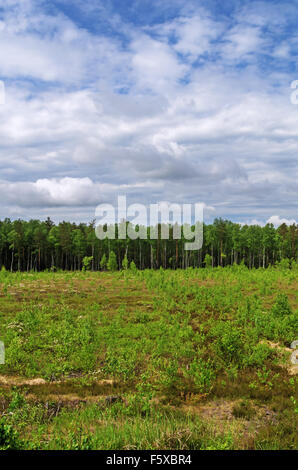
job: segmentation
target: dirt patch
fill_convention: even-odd
[[[43,385],[47,383],[44,379],[40,378],[28,379],[24,379],[20,377],[16,376],[4,376],[0,375],[0,385],[17,386],[22,386],[26,385],[30,386],[39,385]]]
[[[297,375],[298,373],[298,364],[292,364],[291,361],[291,357],[295,350],[284,346],[282,346],[278,343],[276,343],[268,341],[263,340],[261,343],[266,344],[271,348],[275,350],[280,353],[281,357],[282,356],[286,353],[290,354],[289,355],[287,362],[280,361],[279,365],[285,369],[286,369],[290,376],[291,375]]]
[[[245,417],[239,417],[235,416],[235,410],[241,404],[242,400],[227,400],[222,399],[195,405],[185,405],[181,408],[186,412],[197,415],[205,420],[216,423],[218,430],[222,432],[226,427],[227,424],[236,424],[238,428],[245,432],[249,432],[251,431],[258,432],[259,428],[267,424],[276,424],[276,413],[265,406],[261,406],[255,405],[252,401],[248,404],[254,411],[253,416],[249,418]]]
[[[78,395],[72,394],[59,395],[53,394],[48,394],[43,400],[37,399],[35,394],[30,393],[26,395],[26,400],[33,403],[59,403],[64,406],[67,405],[74,405],[85,404],[89,402],[98,402],[102,401],[106,398],[100,395],[96,396],[89,396],[88,398],[84,399]]]
[[[11,387],[21,387],[25,386],[30,387],[33,392],[34,388],[37,391],[43,391],[50,394],[54,391],[58,395],[65,395],[60,391],[70,389],[79,385],[70,378],[63,380],[47,381],[42,378],[34,378],[30,379],[17,376],[10,376],[0,375],[0,386]],[[99,380],[93,379],[90,387],[88,385],[83,387],[87,392],[89,387],[97,390],[110,390],[115,389],[119,385],[116,381],[111,379],[107,379]],[[90,392],[90,396],[95,394]]]
[[[183,405],[182,407],[184,411],[196,414],[206,419],[214,419],[222,421],[223,420],[229,420],[233,419],[232,411],[234,406],[238,401],[234,401],[221,400],[212,402],[193,405]]]

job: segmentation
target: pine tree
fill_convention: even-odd
[[[108,264],[107,262],[107,267],[109,271],[116,271],[118,268],[116,256],[114,252],[115,251],[111,251],[109,255]]]
[[[103,255],[100,262],[100,266],[102,270],[106,270],[107,266],[107,259],[105,254],[103,254]]]
[[[129,266],[129,264],[128,259],[126,254],[122,262],[122,268],[125,270],[127,270]]]
[[[132,272],[136,272],[137,270],[136,264],[135,264],[133,260],[130,264],[130,269]]]
[[[88,271],[89,271],[91,267],[91,263],[93,260],[93,256],[90,257],[86,256],[83,259],[83,265],[82,270],[83,272]]]
[[[204,264],[206,268],[208,268],[212,267],[212,257],[207,253],[205,256],[204,260]]]

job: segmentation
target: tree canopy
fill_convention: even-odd
[[[263,227],[256,225],[240,225],[227,220],[217,219],[212,224],[203,226],[204,238],[202,249],[197,251],[185,251],[184,246],[187,241],[183,237],[179,240],[173,239],[173,227],[170,228],[170,236],[168,240],[161,239],[159,225],[159,238],[152,240],[149,236],[150,227],[146,228],[148,235],[148,239],[131,239],[99,240],[95,234],[95,221],[88,224],[77,224],[64,221],[56,225],[49,218],[45,221],[33,220],[27,221],[6,219],[0,222],[0,266],[12,271],[19,270],[23,271],[52,269],[73,270],[81,270],[84,265],[83,261],[85,257],[90,257],[90,269],[94,270],[127,268],[128,264],[133,261],[138,269],[157,269],[161,267],[174,269],[191,267],[213,267],[244,263],[250,268],[266,267],[284,259],[297,259],[298,225],[288,226],[284,224],[276,229],[271,223]]]

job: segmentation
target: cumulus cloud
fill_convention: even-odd
[[[295,219],[291,219],[281,218],[279,216],[273,215],[275,216],[271,216],[267,221],[267,223],[272,224],[276,227],[279,227],[280,225],[285,224],[289,226],[292,225],[297,224],[297,222]]]
[[[293,59],[297,53],[298,42],[292,33],[285,35],[294,14],[290,4],[282,9],[264,4],[238,3],[230,15],[217,16],[207,5],[199,8],[192,2],[176,2],[162,5],[163,17],[154,10],[146,18],[140,4],[133,2],[134,18],[143,13],[139,22],[101,2],[75,2],[77,8],[82,8],[82,18],[89,19],[83,24],[55,2],[50,14],[42,2],[4,0],[0,17],[0,77],[6,83],[6,104],[0,106],[0,163],[2,198],[1,217],[23,213],[59,215],[63,206],[85,218],[90,218],[92,207],[103,201],[113,201],[119,193],[127,192],[135,201],[148,204],[162,200],[182,203],[203,201],[207,207],[215,208],[209,215],[231,218],[235,220],[292,221],[297,213],[297,124],[298,108],[290,103],[290,82],[298,77],[293,75]],[[90,27],[91,17],[97,14],[99,25]]]
[[[21,182],[15,183],[4,181],[0,181],[0,187],[4,203],[12,203],[21,207],[36,207],[40,208],[45,206],[54,207],[66,207],[70,206],[77,207],[82,207],[89,206],[93,207],[102,202],[107,202],[108,198],[113,198],[116,191],[131,193],[137,192],[141,190],[145,192],[154,188],[159,188],[159,185],[153,182],[136,182],[132,184],[125,184],[119,185],[104,183],[93,182],[89,177],[81,178],[63,177],[65,178],[39,179],[34,182]]]
[[[258,225],[263,227],[268,224],[272,224],[277,228],[284,224],[288,226],[294,225],[298,222],[294,219],[290,219],[282,218],[279,216],[275,215],[270,217],[266,220],[266,221],[258,219],[254,219],[248,220],[245,222],[241,222],[240,225]]]
[[[59,179],[40,179],[35,182],[21,182],[17,183],[1,182],[0,187],[5,201],[24,207],[59,206],[66,206],[73,205],[75,206],[88,205],[96,200],[96,196],[99,197],[100,192],[100,188],[94,185],[90,178],[72,178],[67,177]]]

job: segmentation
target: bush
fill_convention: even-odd
[[[89,257],[88,258],[87,256],[83,258],[83,266],[82,271],[84,272],[90,270],[91,266],[91,263],[93,259],[93,256]]]
[[[127,270],[129,266],[129,264],[128,259],[126,254],[122,262],[122,268],[125,270]]]
[[[0,420],[0,450],[20,450],[24,448],[23,443],[20,439],[17,433],[13,428],[13,427],[5,423],[4,419]]]
[[[103,255],[100,262],[100,266],[102,270],[105,270],[107,266],[107,261],[106,256],[104,253]]]
[[[276,299],[276,301],[273,307],[272,308],[272,312],[275,317],[283,317],[287,315],[290,315],[292,312],[288,299],[287,295],[283,293],[279,293]]]
[[[109,257],[107,265],[108,270],[111,271],[117,271],[118,268],[116,256],[114,252],[112,251],[111,250]]]
[[[198,388],[201,393],[206,393],[210,391],[213,385],[215,378],[215,374],[211,364],[209,361],[205,361],[201,359],[195,359],[190,365],[188,372],[188,374],[192,379],[195,384]]]
[[[212,256],[208,254],[206,254],[204,259],[204,263],[206,268],[210,268],[212,265]]]
[[[282,259],[279,263],[278,261],[276,264],[276,267],[280,268],[278,269],[286,270],[290,268],[291,264],[290,260],[287,258]]]
[[[246,353],[243,359],[243,362],[244,366],[255,366],[253,367],[259,366],[259,367],[263,365],[267,359],[273,355],[274,355],[274,353],[270,347],[266,344],[259,343],[251,348]]]
[[[227,364],[233,362],[241,362],[241,358],[243,353],[243,344],[241,330],[237,328],[230,322],[220,322],[211,330],[211,334],[215,340],[213,344],[213,347],[217,355]]]
[[[133,260],[130,264],[130,269],[132,272],[136,272],[137,270],[137,268]]]

